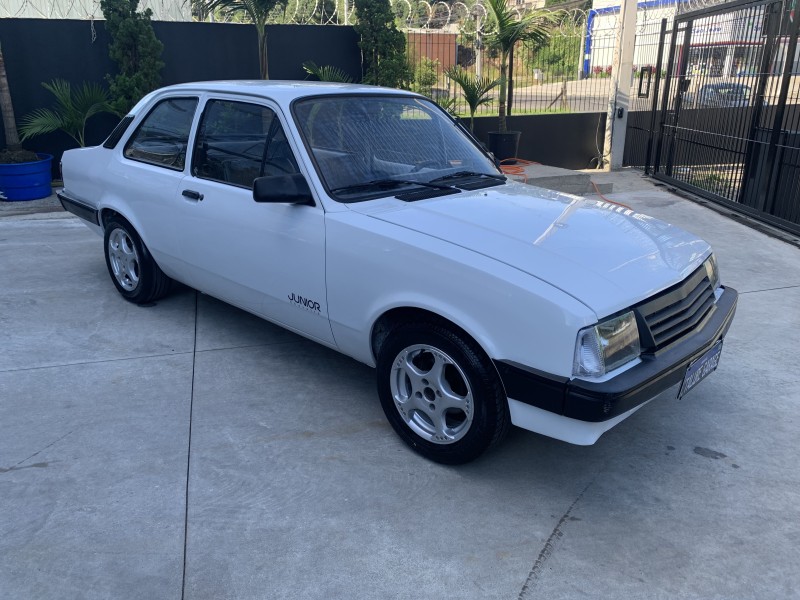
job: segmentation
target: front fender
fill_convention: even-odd
[[[455,324],[474,338],[490,358],[530,364],[552,373],[571,375],[577,330],[596,321],[596,315],[587,307],[563,292],[517,269],[450,243],[359,214],[349,212],[329,216],[327,228],[327,272],[329,313],[333,332],[340,350],[367,364],[375,365],[370,344],[373,325],[388,311],[398,308],[417,308],[431,312]]]

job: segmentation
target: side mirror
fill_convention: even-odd
[[[253,198],[256,203],[281,203],[314,205],[313,197],[309,186],[303,175],[297,174],[259,177],[254,180],[253,187]]]

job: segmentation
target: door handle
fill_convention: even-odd
[[[202,201],[204,197],[203,194],[193,190],[186,189],[182,191],[182,195],[187,198],[192,199],[198,201]]]

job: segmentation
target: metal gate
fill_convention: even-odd
[[[642,166],[655,177],[793,232],[800,233],[800,49],[798,45],[799,14],[795,19],[794,5],[797,0],[738,0],[723,5],[677,16],[670,29],[664,20],[661,28],[658,57],[649,111],[641,113],[627,139],[637,140],[627,163]],[[645,82],[641,74],[639,88]]]

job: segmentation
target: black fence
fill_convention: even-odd
[[[696,11],[677,17],[672,25],[664,24],[659,56],[666,72],[654,81],[654,96],[637,106],[640,111],[630,114],[625,157],[626,164],[642,167],[656,177],[793,232],[800,232],[800,53],[797,42],[800,15],[795,16],[792,0],[738,0],[718,7]]]
[[[551,30],[549,40],[540,44],[518,43],[513,50],[509,69],[510,91],[508,105],[511,114],[565,113],[574,112],[600,112],[606,110],[611,80],[611,48],[616,32],[616,21],[591,23],[583,11],[556,11],[557,23]],[[486,22],[464,20],[455,31],[431,28],[410,28],[406,30],[407,50],[413,73],[412,89],[449,105],[458,114],[467,114],[468,109],[458,86],[446,76],[447,69],[457,64],[470,74],[494,80],[500,77],[500,55],[490,42],[490,37],[480,31]],[[497,113],[498,88],[489,93],[490,101],[478,107],[477,115]],[[594,56],[606,56],[592,65],[585,60],[586,43],[592,45]]]

